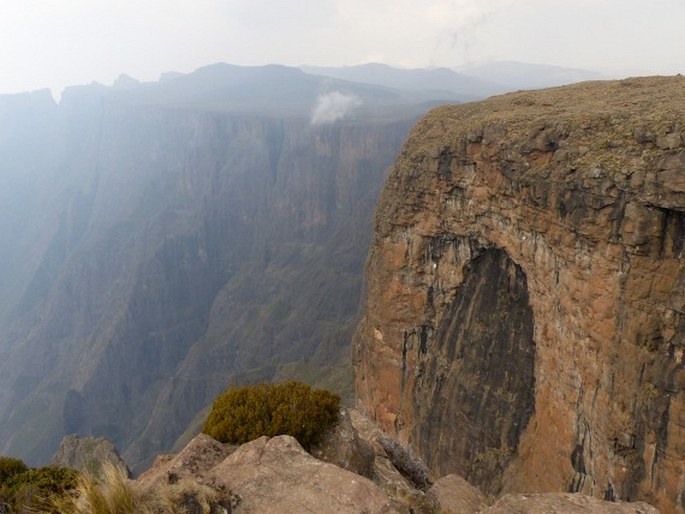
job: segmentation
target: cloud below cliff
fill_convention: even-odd
[[[343,93],[338,91],[320,95],[317,99],[311,115],[311,124],[316,125],[332,123],[340,120],[348,116],[354,109],[362,104],[362,101],[355,95]]]

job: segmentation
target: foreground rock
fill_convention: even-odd
[[[368,263],[368,296],[354,344],[357,387],[360,404],[384,429],[418,450],[436,476],[457,473],[490,494],[519,491],[573,491],[610,499],[651,501],[665,512],[683,512],[685,441],[685,259],[685,76],[584,84],[542,91],[514,93],[472,104],[438,108],[423,119],[415,128],[389,175],[376,213],[375,236]]]
[[[367,442],[373,448],[374,456],[372,480],[391,498],[395,501],[398,509],[407,512],[431,512],[437,508],[434,499],[426,497],[424,491],[420,490],[405,476],[399,471],[392,461],[392,457],[388,452],[384,443],[389,438],[372,421],[357,409],[351,409],[350,414],[350,419],[361,440]]]
[[[370,443],[360,438],[356,428],[352,423],[350,411],[344,408],[340,410],[338,421],[335,426],[327,431],[322,442],[310,450],[311,455],[322,461],[331,463],[352,472],[373,479],[374,473],[375,453]]]
[[[513,494],[506,495],[489,508],[482,510],[479,514],[549,514],[553,513],[564,514],[660,514],[657,509],[643,502],[633,503],[613,503],[578,494],[558,493],[548,493],[531,495]]]
[[[302,449],[295,439],[289,436],[279,436],[272,438],[262,437],[244,445],[203,476],[212,483],[224,486],[238,495],[241,499],[237,512],[266,514],[305,513],[384,513],[393,511],[389,498],[370,480],[328,463],[317,460]]]
[[[451,474],[440,479],[432,486],[428,492],[428,496],[433,502],[439,512],[447,514],[476,513],[486,508],[489,502],[485,496],[477,489],[457,475]]]
[[[236,450],[235,446],[221,443],[205,434],[201,433],[191,440],[182,451],[177,454],[160,455],[156,459],[152,467],[137,479],[140,484],[147,487],[160,484],[174,483],[182,479],[195,479],[202,476]]]
[[[130,472],[128,467],[119,454],[116,448],[112,442],[106,438],[102,437],[79,437],[75,435],[69,435],[64,437],[58,449],[51,460],[51,465],[70,468],[74,469],[82,473],[88,473],[94,475],[99,475],[103,462],[109,462],[122,469],[130,476]]]
[[[263,437],[238,447],[220,443],[203,434],[197,436],[178,454],[157,457],[154,466],[138,478],[135,484],[139,490],[154,491],[160,497],[199,505],[199,498],[210,499],[211,505],[234,513],[306,513],[329,514],[349,513],[450,514],[543,513],[574,514],[578,513],[653,514],[658,511],[643,503],[629,504],[610,503],[578,494],[551,493],[534,495],[506,495],[489,508],[490,500],[459,476],[449,475],[436,481],[426,493],[416,488],[393,465],[391,456],[386,454],[379,440],[384,437],[370,421],[355,411],[350,411],[350,418],[361,442],[374,447],[373,481],[335,465],[318,460],[303,450],[296,440],[289,436]]]

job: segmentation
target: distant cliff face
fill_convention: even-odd
[[[387,430],[395,433],[419,451],[439,476],[455,471],[488,491],[578,491],[610,499],[646,499],[667,512],[684,512],[685,420],[685,259],[685,77],[633,79],[511,94],[472,104],[435,109],[415,127],[388,178],[376,214],[375,235],[367,268],[368,288],[365,311],[354,340],[358,402]]]
[[[203,407],[232,380],[251,381],[295,377],[351,393],[353,380],[348,347],[356,323],[364,261],[369,242],[372,211],[385,174],[422,106],[396,103],[370,113],[362,104],[348,120],[310,125],[310,111],[323,87],[339,87],[329,79],[315,79],[296,70],[266,67],[246,70],[222,67],[121,93],[97,85],[66,91],[59,106],[47,94],[0,97],[0,200],[0,257],[0,442],[0,451],[37,464],[47,462],[64,434],[112,438],[134,470],[173,443]],[[365,101],[366,87],[347,85],[347,91]],[[372,94],[396,101],[397,93],[375,90]],[[266,99],[281,105],[282,111],[261,104]]]

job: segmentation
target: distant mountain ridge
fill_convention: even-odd
[[[496,61],[483,64],[459,67],[458,71],[468,76],[474,77],[484,81],[489,81],[500,85],[508,90],[531,89],[538,89],[563,85],[592,80],[600,80],[608,78],[599,73],[588,70],[562,67],[542,64],[535,64],[510,61]]]
[[[326,67],[302,66],[301,69],[307,73],[380,86],[430,94],[443,97],[447,100],[464,99],[472,100],[485,97],[502,91],[501,87],[483,80],[458,73],[446,68],[422,69],[402,69],[376,63],[370,63],[356,66],[342,67]]]
[[[604,78],[601,74],[592,71],[555,66],[507,61],[497,61],[479,65],[464,66],[457,69],[440,68],[406,69],[392,67],[384,64],[374,63],[342,67],[329,67],[301,66],[300,68],[308,73],[380,86],[443,95],[447,98],[453,96],[463,101],[464,97],[473,100],[518,89],[535,89],[556,86],[590,80],[598,80]]]

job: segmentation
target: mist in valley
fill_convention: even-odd
[[[355,402],[350,344],[358,321],[375,206],[386,175],[415,123],[435,106],[468,102],[507,92],[643,73],[672,74],[683,71],[679,46],[685,9],[678,1],[662,1],[646,15],[638,2],[589,2],[432,1],[424,3],[333,1],[307,3],[307,8],[276,2],[218,2],[202,0],[189,7],[180,2],[132,4],[125,2],[68,2],[1,6],[0,153],[0,453],[17,456],[34,465],[47,463],[65,434],[105,436],[114,441],[134,471],[144,470],[157,453],[179,448],[202,421],[211,400],[229,384],[296,378],[337,391],[349,406]]]

